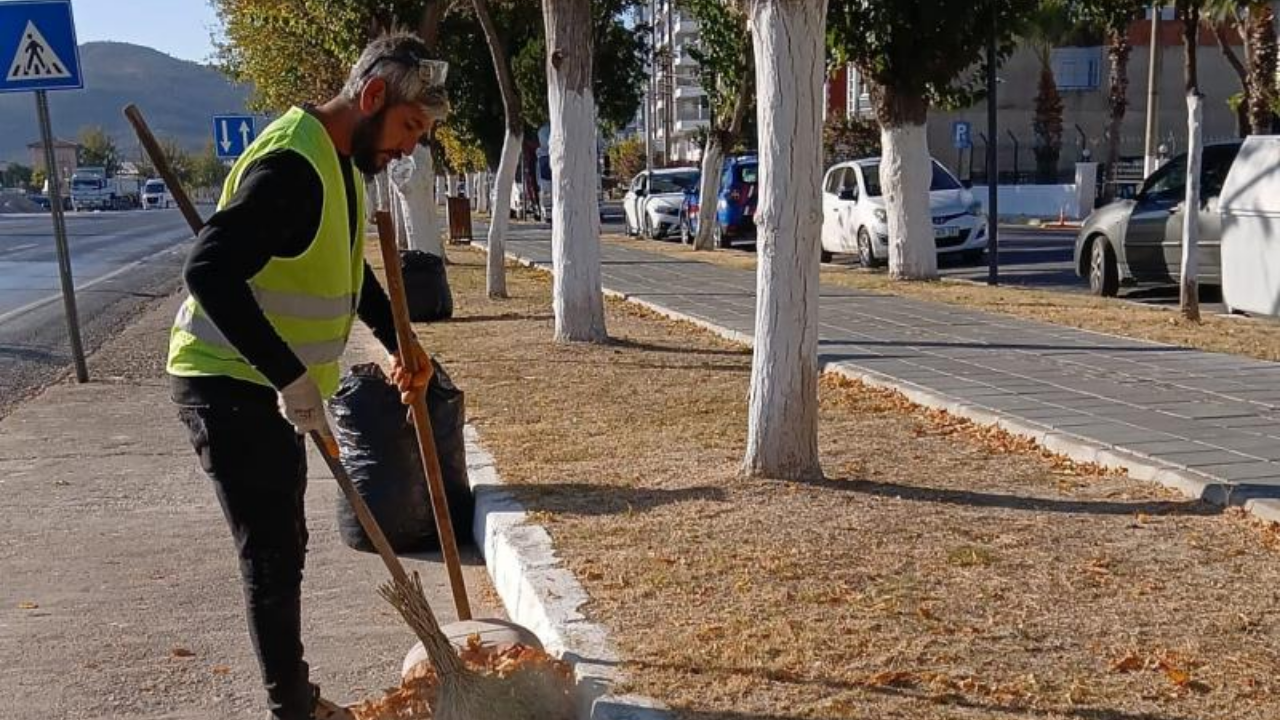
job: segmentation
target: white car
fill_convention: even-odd
[[[889,236],[880,172],[880,158],[869,158],[835,165],[826,174],[823,187],[822,261],[829,262],[835,253],[858,255],[862,267],[875,267],[885,264],[889,257]],[[939,253],[961,253],[965,260],[974,261],[981,259],[987,243],[986,220],[981,204],[953,175],[936,160],[932,160],[932,178],[929,196],[935,242]]]
[[[177,206],[176,202],[162,179],[150,179],[144,184],[141,195],[142,209],[163,209]]]
[[[698,187],[700,172],[696,167],[679,167],[658,170],[641,172],[633,180],[623,202],[626,231],[629,236],[639,235],[652,239],[659,239],[678,233],[680,225],[681,209],[687,191]]]

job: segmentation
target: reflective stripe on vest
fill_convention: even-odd
[[[175,322],[175,327],[194,336],[201,341],[223,349],[235,352],[235,348],[225,336],[210,319],[202,314],[194,312],[190,303],[182,303]],[[346,344],[345,340],[334,340],[325,342],[305,343],[290,343],[290,348],[305,365],[312,366],[338,361],[342,356]]]

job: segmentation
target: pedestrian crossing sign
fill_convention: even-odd
[[[0,69],[0,92],[11,92],[62,89],[77,89],[83,87],[71,5],[68,0],[11,0],[0,3],[0,62],[8,63]]]

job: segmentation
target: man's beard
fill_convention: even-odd
[[[383,125],[385,121],[386,108],[384,107],[372,116],[358,120],[353,131],[351,145],[352,159],[356,167],[363,173],[370,176],[376,175],[384,169],[385,165],[380,166],[378,159],[380,152],[377,146],[378,140],[382,133]]]

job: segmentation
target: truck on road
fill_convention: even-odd
[[[77,167],[73,173],[71,181],[71,203],[74,210],[123,210],[140,207],[140,187],[138,178],[119,176],[109,177],[103,167]]]

